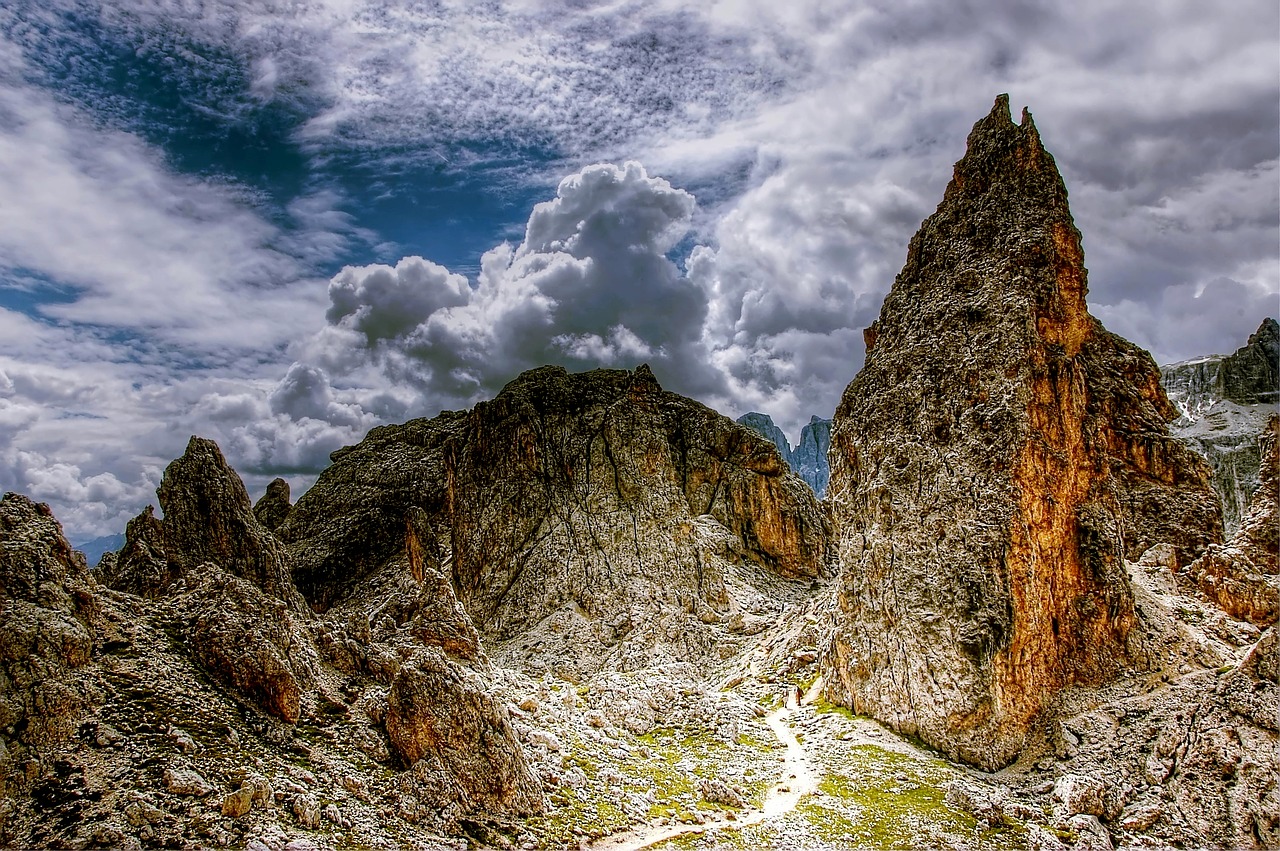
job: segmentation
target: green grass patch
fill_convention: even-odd
[[[946,805],[941,785],[957,774],[939,759],[921,759],[870,745],[859,745],[837,751],[839,764],[825,774],[818,787],[823,794],[803,799],[796,809],[819,839],[836,844],[863,844],[879,849],[905,849],[952,846],[960,839],[978,843],[979,847],[1010,850],[1025,848],[1025,830],[1019,825],[982,830],[973,816]]]
[[[841,705],[831,703],[821,698],[814,702],[813,706],[815,711],[820,714],[835,714],[840,715],[850,720],[854,720],[859,717],[849,708]]]

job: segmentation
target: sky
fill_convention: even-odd
[[[1227,7],[1183,0],[977,3],[963,0],[618,2],[309,0],[8,0],[0,9],[0,486],[51,504],[73,542],[117,532],[149,502],[164,468],[196,433],[217,440],[256,498],[275,475],[289,480],[297,497],[340,446],[356,442],[374,425],[470,407],[528,368],[555,362],[574,370],[650,364],[661,383],[735,417],[752,409],[770,413],[793,440],[812,413],[828,417],[864,359],[861,329],[874,320],[920,222],[936,208],[969,129],[1002,91],[1029,108],[1065,179],[1084,242],[1092,313],[1165,363],[1240,347],[1265,316],[1280,313],[1280,12],[1274,0],[1238,0]]]

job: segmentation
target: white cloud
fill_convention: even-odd
[[[329,283],[330,306],[325,317],[332,323],[342,322],[345,326],[362,334],[371,346],[384,339],[394,339],[412,330],[438,310],[463,305],[469,301],[470,293],[466,279],[420,257],[405,257],[394,268],[384,265],[345,268]]]
[[[71,300],[43,304],[42,315],[64,321],[143,331],[149,338],[192,351],[281,345],[316,325],[322,306],[321,289],[309,274],[309,263],[348,250],[352,237],[364,235],[334,208],[340,200],[331,193],[318,193],[295,200],[289,207],[296,229],[286,232],[255,210],[245,192],[174,172],[159,153],[132,133],[104,126],[94,114],[58,102],[51,93],[25,81],[22,54],[0,28],[0,45],[18,67],[0,76],[0,246],[0,270],[7,280],[17,275],[38,275],[73,293]]]
[[[1280,299],[1275,291],[1269,292],[1227,277],[1210,280],[1202,285],[1185,284],[1164,288],[1156,305],[1128,300],[1095,308],[1094,312],[1110,330],[1149,350],[1159,363],[1166,364],[1205,354],[1229,354],[1245,344],[1249,336],[1256,331],[1263,317],[1276,317],[1280,309]]]
[[[330,284],[329,327],[304,348],[323,366],[343,373],[373,361],[392,379],[409,381],[420,387],[430,405],[467,403],[494,392],[522,370],[546,363],[561,363],[578,369],[610,364],[631,367],[648,360],[676,386],[702,394],[717,389],[719,377],[709,369],[701,339],[707,295],[664,256],[686,232],[694,207],[694,198],[633,162],[621,167],[604,164],[587,167],[560,182],[555,199],[534,206],[521,245],[502,244],[484,255],[475,288],[441,267],[417,257],[405,258],[395,266],[346,267]]]

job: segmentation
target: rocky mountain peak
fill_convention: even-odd
[[[78,585],[90,581],[84,558],[73,550],[63,535],[61,527],[47,504],[36,502],[18,493],[6,493],[0,501],[0,562],[6,569],[0,573],[0,600],[19,600],[42,603],[69,610],[75,607],[65,595],[67,585]]]
[[[864,367],[845,391],[834,420],[830,487],[842,570],[836,629],[827,658],[829,696],[986,769],[1004,765],[1018,754],[1033,720],[1050,696],[1069,683],[1101,683],[1125,666],[1134,610],[1122,560],[1161,540],[1175,541],[1188,561],[1222,530],[1205,463],[1168,436],[1165,424],[1173,415],[1149,355],[1106,331],[1086,311],[1087,273],[1063,182],[1029,117],[1014,125],[1002,95],[988,116],[976,123],[940,205],[911,241],[906,262],[884,302]]]
[[[360,445],[335,454],[335,463],[297,503],[279,531],[297,558],[295,577],[311,604],[321,612],[344,603],[356,589],[416,569],[448,577],[468,615],[490,645],[575,677],[607,665],[625,669],[645,666],[660,657],[706,662],[714,658],[717,632],[740,606],[734,596],[750,572],[808,582],[825,570],[828,525],[812,493],[766,440],[700,404],[663,390],[650,370],[595,370],[573,375],[554,365],[526,372],[468,412],[375,429]]]
[[[12,493],[0,500],[0,846],[79,848],[624,848],[993,847],[1063,849],[1280,846],[1279,612],[1280,415],[1260,433],[1261,481],[1236,534],[1225,545],[1205,463],[1167,431],[1174,412],[1149,355],[1105,330],[1086,310],[1086,269],[1060,177],[1026,110],[1015,125],[1005,96],[976,127],[937,212],[923,223],[868,340],[868,363],[847,388],[833,422],[813,417],[793,451],[767,415],[749,414],[740,425],[662,387],[651,370],[530,370],[474,409],[382,427],[331,455],[332,464],[293,506],[286,481],[275,479],[255,506],[216,444],[196,437],[165,472],[158,501],[129,522],[123,548],[90,573],[47,507]],[[1272,320],[1229,360],[1264,389],[1277,331]],[[975,773],[861,715],[829,711],[824,695],[963,760],[999,772]],[[819,503],[809,469],[830,456],[830,496]]]
[[[1240,349],[1229,355],[1210,355],[1161,367],[1161,384],[1180,414],[1173,425],[1174,433],[1206,457],[1212,469],[1214,487],[1222,503],[1225,530],[1232,534],[1238,529],[1252,497],[1258,488],[1262,454],[1257,436],[1262,433],[1270,415],[1276,412],[1280,396],[1280,323],[1268,316]]]
[[[291,508],[290,495],[290,487],[287,481],[281,478],[275,478],[268,485],[262,498],[254,504],[253,511],[255,517],[263,527],[270,531],[274,531],[284,522]]]
[[[783,459],[789,462],[792,454],[792,449],[785,433],[782,429],[775,424],[770,415],[758,412],[749,412],[737,418],[736,422],[749,428],[770,440],[774,445]]]
[[[1275,402],[1280,399],[1280,323],[1274,318],[1269,317],[1264,319],[1258,330],[1249,337],[1243,351],[1237,351],[1234,356],[1238,360],[1242,383],[1248,388],[1245,392],[1252,394],[1257,402]]]
[[[104,580],[113,587],[147,595],[161,592],[179,576],[209,564],[252,583],[265,593],[299,611],[306,607],[291,578],[292,561],[282,542],[258,521],[242,480],[228,464],[216,442],[193,435],[183,455],[167,466],[157,493],[165,518],[156,519],[150,506],[127,526],[125,546],[104,572]]]
[[[809,484],[820,498],[825,495],[830,473],[828,456],[831,434],[831,420],[821,418],[815,415],[811,417],[810,422],[802,429],[800,441],[791,454],[790,462],[792,467],[801,478]]]
[[[824,497],[829,475],[829,465],[827,454],[830,444],[830,431],[831,421],[814,415],[802,430],[799,442],[795,448],[791,447],[785,433],[774,422],[769,414],[750,412],[738,418],[736,422],[749,428],[772,442],[782,458],[798,476],[810,486],[819,498]]]

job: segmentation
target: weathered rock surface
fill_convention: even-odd
[[[25,763],[39,767],[40,759],[73,734],[78,714],[94,702],[96,690],[77,675],[91,658],[97,609],[93,595],[94,584],[82,556],[71,548],[47,505],[35,503],[20,494],[6,493],[0,501],[0,799],[15,787],[25,788],[34,778],[18,768]]]
[[[775,424],[770,415],[758,412],[749,412],[737,418],[736,422],[749,428],[761,435],[773,443],[779,454],[786,461],[790,461],[792,450],[788,439],[782,429]]]
[[[1268,317],[1249,339],[1247,345],[1228,356],[1214,355],[1162,367],[1162,384],[1181,414],[1173,425],[1173,433],[1207,457],[1213,472],[1213,483],[1222,503],[1225,529],[1228,535],[1235,532],[1258,485],[1261,450],[1257,437],[1271,415],[1277,412],[1278,380],[1280,352],[1280,324]]]
[[[1233,616],[1263,626],[1274,624],[1280,614],[1280,477],[1280,416],[1273,413],[1260,437],[1262,452],[1259,474],[1260,485],[1254,493],[1238,530],[1225,545],[1211,545],[1206,553],[1186,568],[1202,592]]]
[[[532,774],[513,731],[506,709],[487,693],[478,675],[448,660],[438,649],[423,649],[401,668],[390,688],[385,725],[394,750],[405,764],[412,767],[413,777],[433,806],[458,808],[463,813],[494,809],[513,814],[530,814],[543,811],[542,789]]]
[[[1063,717],[1055,724],[1059,769],[1067,772],[1054,789],[1062,808],[1060,825],[1065,828],[1071,811],[1100,815],[1105,831],[1118,846],[1266,849],[1280,846],[1280,721],[1277,717],[1280,695],[1274,675],[1277,643],[1274,630],[1268,630],[1240,663],[1215,670],[1195,671],[1160,689],[1133,684],[1130,694],[1103,700],[1096,708]],[[1088,778],[1073,785],[1069,778]]]
[[[438,830],[459,830],[458,819],[485,820],[535,812],[542,794],[499,705],[490,695],[477,633],[443,574],[405,564],[403,593],[379,601],[398,608],[372,628],[365,610],[352,610],[338,623],[319,620],[292,586],[290,553],[253,516],[241,483],[211,442],[193,439],[186,454],[169,466],[159,493],[165,520],[147,511],[130,523],[127,543],[109,574],[119,591],[99,587],[46,508],[12,493],[0,505],[0,773],[0,842],[34,846],[133,845],[239,845],[263,827],[321,830],[325,819],[357,846],[395,844],[384,815],[399,808],[407,791],[449,805],[411,814],[414,842],[433,846]],[[391,729],[401,744],[415,728],[415,751],[400,753],[403,772],[389,772]],[[426,670],[442,675],[409,697],[401,683]],[[193,811],[188,801],[212,795],[214,817]],[[292,774],[271,784],[245,766]]]
[[[181,571],[210,561],[227,572],[252,582],[266,594],[285,602],[296,609],[304,605],[292,582],[290,557],[282,543],[258,522],[242,480],[229,466],[214,441],[192,436],[184,455],[168,466],[157,492],[164,515],[163,523],[166,557]]]
[[[300,720],[304,690],[315,685],[318,675],[316,668],[317,656],[295,616],[283,601],[268,596],[253,583],[224,572],[209,562],[197,568],[193,587],[174,601],[187,623],[185,631],[193,655],[212,675],[246,696],[271,715],[292,724]]]
[[[144,597],[152,597],[164,593],[177,579],[180,573],[179,565],[167,559],[163,521],[154,516],[154,508],[150,505],[127,523],[124,546],[114,556],[99,564],[98,579],[107,587]]]
[[[1220,516],[1204,461],[1167,433],[1174,415],[1149,354],[1107,332],[1087,313],[1084,259],[1061,179],[1028,114],[1014,125],[1003,95],[989,116],[976,124],[941,204],[911,241],[906,262],[869,333],[866,365],[846,390],[834,420],[830,498],[836,518],[841,575],[835,630],[824,660],[828,696],[975,765],[997,769],[1017,756],[1033,720],[1053,695],[1067,683],[1103,683],[1128,666],[1127,637],[1135,616],[1123,562],[1158,542],[1172,542],[1185,563],[1222,535]]]
[[[288,482],[281,478],[276,478],[269,483],[263,496],[253,507],[254,516],[263,527],[270,531],[275,531],[286,519],[291,508],[290,497],[290,488]]]
[[[649,370],[600,370],[576,375],[548,366],[519,376],[494,399],[468,412],[376,429],[359,445],[334,454],[334,463],[299,501],[280,531],[298,560],[294,576],[314,607],[323,610],[342,601],[358,584],[393,562],[449,577],[469,615],[490,642],[516,641],[537,632],[525,645],[543,659],[582,673],[609,666],[646,666],[657,656],[715,659],[712,625],[731,620],[739,604],[728,588],[752,570],[808,581],[819,576],[825,565],[827,526],[813,493],[789,471],[773,445],[701,405],[662,390]]]

